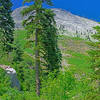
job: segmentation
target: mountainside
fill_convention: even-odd
[[[59,33],[62,34],[74,37],[79,37],[91,40],[91,34],[95,34],[97,32],[92,28],[95,26],[99,25],[97,22],[81,17],[73,14],[65,10],[55,8],[53,9],[52,9],[56,15],[55,18],[57,24],[58,30],[59,28]],[[28,6],[24,6],[26,7],[21,7],[16,9],[16,10],[13,11],[12,16],[15,22],[16,23],[15,28],[22,28],[22,24],[21,26],[22,21],[28,16],[22,17],[22,16],[20,12],[25,8]]]

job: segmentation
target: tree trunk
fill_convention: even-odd
[[[39,73],[40,75],[39,70],[40,63],[39,54],[39,50],[38,43],[39,45],[38,38],[38,30],[37,28],[35,35],[35,49],[36,47],[35,54],[35,64],[36,78],[36,92],[39,97],[40,93],[40,84]]]

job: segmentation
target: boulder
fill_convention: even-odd
[[[8,75],[9,75],[11,80],[10,79],[11,83],[11,87],[14,88],[18,88],[16,89],[20,90],[20,83],[17,77],[16,70],[15,69],[10,67],[11,66],[4,65],[0,65],[0,68],[4,69]]]

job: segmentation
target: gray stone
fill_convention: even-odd
[[[100,25],[96,22],[92,20],[78,16],[71,13],[65,10],[55,8],[53,9],[52,9],[56,15],[55,18],[57,25],[59,35],[60,34],[69,35],[67,36],[75,37],[79,37],[85,39],[91,40],[93,41],[92,37],[90,36],[96,33],[96,30],[93,29],[93,27]],[[21,12],[23,9],[27,7],[28,6],[24,6],[24,7],[17,8],[17,9],[13,11],[12,16],[16,24],[15,25],[16,29],[20,28],[24,28],[22,26],[22,21],[27,18],[30,14],[24,17],[22,17]]]

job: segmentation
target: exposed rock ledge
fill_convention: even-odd
[[[62,9],[61,9],[54,8],[52,9],[56,16],[55,17],[56,25],[57,23],[58,33],[61,35],[65,35],[73,37],[79,37],[85,39],[87,39],[93,41],[95,40],[90,36],[96,33],[96,30],[92,27],[99,26],[100,26],[100,24],[99,23],[89,19],[75,15],[70,12],[67,11]],[[12,12],[12,16],[14,20],[15,24],[15,29],[23,29],[22,22],[24,20],[32,14],[34,15],[36,13],[32,13],[26,14],[28,15],[23,17],[21,14],[21,11],[25,8],[29,7],[28,6],[24,6],[16,9]]]
[[[14,88],[18,88],[16,89],[20,90],[20,84],[18,78],[17,80],[17,75],[15,69],[11,68],[10,66],[4,65],[0,65],[0,68],[4,69],[9,76],[10,76],[11,80],[11,87]]]

